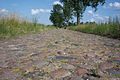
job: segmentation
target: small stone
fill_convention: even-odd
[[[28,67],[26,71],[26,73],[33,72],[34,72],[35,68],[33,67]]]
[[[100,68],[103,72],[104,71],[107,69],[113,68],[115,66],[111,63],[107,62],[104,62],[100,64]]]
[[[61,68],[61,69],[56,70],[52,72],[51,73],[51,77],[54,79],[60,79],[71,75],[71,72],[70,72],[66,70]]]
[[[82,77],[78,76],[74,76],[69,79],[67,80],[84,80]]]
[[[61,55],[65,55],[68,54],[63,51],[58,51],[57,54]]]
[[[87,69],[82,68],[78,68],[78,70],[77,68],[75,73],[79,76],[82,76],[86,74],[87,73],[88,73]]]
[[[60,42],[56,41],[55,40],[55,44],[58,44]]]
[[[39,54],[37,53],[31,53],[29,56],[31,57],[36,56]]]
[[[61,65],[58,63],[52,63],[48,65],[43,67],[43,69],[44,71],[49,73],[56,70],[60,68],[59,66]]]
[[[70,56],[56,56],[55,59],[58,60],[75,60],[77,58]]]
[[[77,60],[69,60],[69,62],[68,63],[72,65],[77,66],[81,64],[81,62]]]
[[[58,51],[57,54],[61,55],[63,53],[60,51]]]
[[[63,63],[62,68],[70,70],[68,69],[73,70],[75,69],[75,66],[68,64],[64,64]]]
[[[49,64],[49,62],[45,61],[38,61],[40,62],[35,62],[34,64],[37,68],[41,68]]]

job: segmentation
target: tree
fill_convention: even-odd
[[[71,25],[69,24],[73,22],[71,22],[72,20],[72,10],[70,6],[70,2],[67,0],[65,1],[67,2],[64,2],[63,10],[64,18],[64,22],[66,26]]]
[[[73,15],[77,17],[77,24],[80,24],[80,19],[82,16],[82,15],[88,6],[92,6],[90,7],[95,8],[95,12],[97,10],[97,6],[100,4],[102,4],[102,6],[105,2],[105,0],[61,0],[59,1],[63,3],[63,6],[69,6],[72,11],[73,14],[75,14]],[[70,5],[65,5],[69,2]]]
[[[53,5],[53,10],[51,12],[50,19],[54,26],[60,27],[64,26],[64,21],[63,8],[60,4],[55,4],[57,5]]]
[[[67,4],[66,2],[63,8],[63,6],[59,4],[53,5],[53,11],[52,9],[50,19],[51,21],[54,25],[55,26],[61,27],[66,26],[70,25],[68,24],[71,23],[72,15],[72,11],[71,10],[69,5],[68,7],[69,3],[68,1]]]

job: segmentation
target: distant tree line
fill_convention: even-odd
[[[91,7],[95,9],[96,12],[97,8],[97,7],[100,3],[102,6],[105,2],[105,0],[60,0],[60,1],[62,5],[58,4],[53,5],[53,10],[51,10],[51,12],[50,19],[54,26],[61,27],[59,28],[66,26],[73,25],[75,24],[72,19],[73,19],[75,16],[77,20],[75,21],[77,21],[76,24],[78,25],[80,24],[80,20],[83,16],[84,11],[85,13],[86,8],[90,6]]]

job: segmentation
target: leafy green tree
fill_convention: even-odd
[[[72,11],[73,15],[77,17],[77,24],[80,24],[80,19],[82,16],[82,15],[88,6],[92,6],[91,7],[96,9],[94,10],[97,10],[97,6],[100,4],[102,4],[102,6],[105,2],[105,0],[61,0],[59,1],[63,3],[63,6],[69,6]],[[69,1],[69,5],[67,4]]]
[[[60,4],[55,4],[57,5],[53,5],[53,10],[51,12],[50,19],[54,26],[60,27],[60,28],[64,26],[64,21],[63,8]]]
[[[70,6],[70,2],[66,0],[66,2],[64,2],[63,10],[64,18],[64,22],[66,26],[71,25],[69,24],[73,22],[71,22],[72,20],[72,10]]]

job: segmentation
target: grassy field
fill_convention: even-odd
[[[56,27],[50,26],[45,26],[41,24],[38,24],[36,19],[35,18],[31,21],[29,21],[16,15],[17,14],[13,14],[5,16],[0,16],[0,39],[7,39],[9,38],[18,36],[30,33],[37,33],[47,30],[53,29]],[[80,31],[81,32],[94,34],[108,37],[118,39],[120,39],[120,18],[118,17],[114,17],[116,18],[109,19],[109,21],[105,23],[98,24],[94,23],[81,24],[78,26],[74,26],[68,27],[68,29],[76,31]]]
[[[81,24],[78,26],[72,26],[68,28],[68,29],[82,32],[87,33],[99,35],[108,37],[118,39],[120,39],[120,18],[118,17],[114,17],[116,18],[109,19],[109,21],[105,23],[97,24],[95,23]]]
[[[32,21],[25,20],[25,19],[18,16],[14,14],[10,14],[12,15],[2,16],[0,18],[0,39],[7,39],[13,37],[14,37],[25,34],[32,33],[36,33],[47,30],[52,29],[55,27],[49,26],[49,27],[39,24],[38,25],[36,20],[35,20],[31,22]]]

